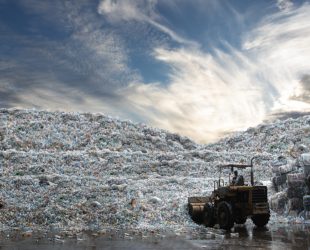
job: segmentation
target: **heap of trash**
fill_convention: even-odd
[[[209,195],[213,190],[213,181],[218,178],[218,164],[230,162],[245,163],[253,156],[258,156],[255,165],[255,176],[257,180],[269,182],[275,170],[272,163],[284,159],[288,162],[299,159],[302,154],[309,151],[310,116],[305,116],[295,120],[280,121],[251,128],[244,132],[240,132],[211,145],[200,145],[188,138],[177,134],[128,121],[124,121],[100,114],[55,112],[13,109],[0,109],[0,231],[16,228],[23,230],[38,228],[45,229],[77,231],[86,230],[102,230],[108,228],[120,228],[153,229],[195,226],[189,217],[187,211],[187,197],[194,196]],[[285,186],[270,192],[278,195],[285,190]],[[295,178],[287,175],[288,188],[296,183],[289,181]],[[306,168],[300,167],[300,174]]]
[[[310,153],[303,153],[294,161],[287,161],[285,158],[281,157],[276,161],[271,164],[273,172],[273,176],[272,181],[276,193],[270,197],[270,202],[271,208],[275,211],[280,214],[289,215],[294,217],[299,216],[305,219],[310,218]]]
[[[310,220],[310,116],[304,116],[297,119],[279,120],[269,124],[263,124],[256,127],[247,129],[245,132],[236,132],[233,136],[225,138],[216,143],[210,144],[205,147],[208,149],[223,152],[233,152],[238,151],[251,154],[259,154],[263,153],[272,155],[267,164],[269,167],[268,174],[272,183],[271,188],[269,191],[270,196],[269,201],[271,209],[277,213],[293,220],[298,217],[304,220]]]

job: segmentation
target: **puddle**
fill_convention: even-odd
[[[225,232],[221,230],[204,228],[205,227],[183,229],[177,232],[164,232],[156,231],[145,232],[136,230],[128,231],[109,231],[104,234],[90,233],[77,234],[73,235],[45,233],[34,233],[30,235],[19,233],[11,234],[8,239],[6,236],[0,239],[0,250],[23,249],[35,250],[40,249],[104,249],[196,249],[271,249],[275,250],[280,249],[310,249],[310,225],[289,225],[277,226],[273,225],[262,229],[258,229],[250,225],[235,227],[232,232]]]

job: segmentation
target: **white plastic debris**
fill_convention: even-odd
[[[220,239],[221,240],[225,239],[225,235],[219,234],[215,234],[215,239]]]
[[[206,239],[212,239],[216,236],[212,233],[207,233],[206,235]]]
[[[238,238],[239,237],[239,233],[230,233],[230,237],[233,238]]]
[[[156,197],[152,197],[149,201],[149,202],[154,203],[160,203],[162,200],[159,198],[155,196]]]
[[[91,205],[95,208],[100,208],[102,206],[100,202],[96,201],[92,201],[94,202],[91,202]]]
[[[252,156],[259,156],[255,162],[255,181],[269,181],[272,175],[271,161],[279,161],[279,155],[286,158],[285,164],[301,153],[297,145],[305,145],[308,149],[310,135],[308,117],[268,124],[237,133],[216,143],[205,145],[199,145],[185,137],[162,130],[148,127],[143,124],[135,124],[129,121],[122,121],[99,114],[88,114],[10,109],[0,109],[0,205],[0,214],[1,228],[25,227],[75,231],[88,230],[103,230],[107,228],[179,228],[194,225],[187,212],[186,203],[189,196],[209,195],[213,189],[213,181],[219,177],[218,164],[230,162],[247,164]]]

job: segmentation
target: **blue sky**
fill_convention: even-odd
[[[253,1],[239,0],[92,0],[56,0],[50,1],[28,0],[0,0],[0,107],[15,107],[88,112],[100,112],[180,133],[200,142],[208,142],[216,140],[225,133],[256,125],[276,113],[302,112],[310,110],[310,6],[308,1],[270,0]]]

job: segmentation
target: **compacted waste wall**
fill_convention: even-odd
[[[217,164],[226,162],[245,163],[254,155],[259,156],[256,163],[255,174],[257,180],[268,181],[273,173],[270,163],[282,155],[289,158],[298,153],[298,144],[310,145],[302,139],[310,133],[304,129],[309,127],[309,117],[252,128],[242,133],[238,133],[213,144],[207,145],[200,145],[185,137],[166,131],[149,127],[143,124],[136,124],[129,121],[123,121],[99,114],[54,112],[12,109],[0,109],[0,230],[16,228],[47,228],[73,230],[98,230],[109,227],[116,228],[146,228],[179,227],[193,225],[186,211],[187,196],[208,195],[213,189],[213,181],[218,178]],[[295,142],[300,137],[301,141]]]

